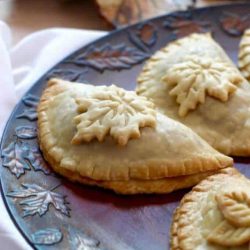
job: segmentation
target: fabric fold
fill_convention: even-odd
[[[1,138],[3,130],[6,124],[7,120],[16,104],[28,89],[44,74],[56,64],[72,53],[87,44],[107,34],[107,32],[101,31],[71,29],[59,28],[53,28],[39,31],[27,36],[11,49],[11,32],[9,27],[4,23],[0,21],[0,53],[1,57],[0,72],[0,138]],[[0,227],[0,235],[1,249],[16,250],[29,250],[31,248],[22,236],[10,218],[1,196],[0,201],[0,209],[1,213],[0,218],[1,222]]]

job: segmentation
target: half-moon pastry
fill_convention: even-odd
[[[189,36],[173,42],[153,55],[146,64],[138,79],[137,93],[151,99],[154,103],[159,111],[191,128],[216,149],[228,155],[245,156],[250,156],[250,85],[233,64],[220,46],[213,40],[209,34],[193,34]]]
[[[171,250],[193,250],[197,249],[208,250],[248,250],[250,243],[250,181],[233,168],[228,168],[215,175],[211,176],[204,180],[192,189],[192,191],[185,195],[181,201],[180,206],[176,209],[172,223],[171,234]]]
[[[219,153],[211,147],[190,129],[183,125],[155,111],[153,103],[141,96],[137,96],[135,92],[122,89],[115,86],[97,86],[74,83],[53,79],[42,95],[38,110],[39,143],[44,156],[54,170],[72,180],[92,185],[96,185],[115,190],[117,192],[126,194],[139,193],[163,193],[194,185],[206,176],[212,174],[222,168],[232,166],[232,159]]]
[[[250,82],[250,29],[249,29],[245,31],[241,41],[240,43],[239,58],[239,67],[241,71],[241,72],[245,78],[247,78]]]

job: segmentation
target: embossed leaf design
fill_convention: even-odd
[[[37,107],[39,100],[39,98],[38,97],[31,94],[27,94],[29,95],[25,96],[22,100],[25,105],[31,107]]]
[[[50,174],[51,172],[51,170],[48,165],[44,160],[40,151],[37,147],[29,147],[29,150],[27,150],[24,156],[25,159],[28,160],[31,165],[35,171],[41,171],[45,173],[46,174]]]
[[[164,22],[163,24],[165,28],[172,30],[177,37],[177,38],[185,36],[190,34],[193,33],[208,32],[209,30],[210,24],[208,21],[194,20],[193,19],[192,14],[188,12],[184,13],[178,13],[170,15]]]
[[[15,132],[18,138],[23,139],[32,139],[36,137],[37,135],[37,129],[31,126],[20,126],[15,129]]]
[[[76,58],[72,60],[68,60],[67,62],[73,63],[77,65],[94,67],[93,68],[101,72],[106,69],[113,70],[129,69],[134,65],[139,63],[145,60],[149,55],[137,49],[126,46],[125,44],[117,45],[104,44],[102,47],[97,47],[91,46],[87,51]]]
[[[77,131],[72,140],[72,144],[78,144],[82,142],[88,142],[96,138],[100,141],[103,141],[106,135],[110,134],[118,143],[123,146],[127,144],[128,140],[132,138],[140,138],[140,128],[148,126],[149,127],[155,127],[156,123],[154,105],[144,97],[138,96],[132,91],[126,91],[113,85],[108,87],[98,87],[89,97],[83,98],[79,98],[77,101],[79,114],[74,118],[77,126]]]
[[[59,230],[55,228],[47,228],[38,231],[32,234],[31,235],[32,242],[37,245],[52,245],[58,243],[62,240],[63,236],[62,232]]]
[[[51,171],[47,164],[46,163],[43,159],[39,150],[37,147],[32,147],[27,143],[17,140],[16,141],[9,144],[7,148],[3,150],[2,154],[3,160],[3,166],[8,168],[11,172],[11,173],[15,174],[18,179],[21,175],[25,174],[25,170],[31,170],[31,166],[36,171],[41,171],[45,173],[45,174],[49,174]]]
[[[240,246],[246,243],[250,240],[250,228],[248,227],[243,227],[237,228],[230,224],[225,220],[224,220],[208,235],[207,239],[209,242],[217,244],[222,246],[231,247],[236,246]]]
[[[200,58],[196,56],[191,56],[186,58],[183,62],[178,63],[170,67],[163,79],[163,80],[171,89],[169,93],[172,96],[176,96],[176,102],[180,104],[179,113],[180,116],[185,116],[190,110],[194,110],[199,103],[204,103],[206,95],[207,94],[224,102],[228,100],[230,94],[236,90],[236,85],[243,81],[243,79],[236,68],[226,62],[223,62],[215,58]]]
[[[67,207],[66,197],[58,193],[52,191],[58,187],[58,186],[55,187],[49,190],[37,185],[38,184],[22,184],[23,189],[14,191],[8,193],[7,196],[15,198],[20,198],[22,199],[19,204],[22,205],[23,213],[23,217],[38,214],[41,216],[45,214],[48,210],[49,209],[49,205],[53,205],[55,209],[59,211],[63,214],[67,216],[71,215],[70,214],[70,210],[68,206]]]
[[[152,46],[156,42],[157,36],[157,31],[155,26],[151,23],[145,23],[147,24],[143,24],[139,29],[139,31],[138,35],[143,43],[148,46]]]
[[[9,144],[7,148],[5,148],[2,152],[3,162],[3,166],[8,168],[11,172],[13,174],[18,178],[23,174],[25,173],[25,170],[30,170],[30,166],[28,162],[25,160],[24,156],[27,152],[27,148],[24,143],[20,142],[13,142]]]
[[[27,119],[31,121],[33,121],[37,119],[37,107],[39,100],[39,98],[33,95],[29,94],[22,99],[23,103],[29,108],[24,109],[24,111],[20,114],[15,117],[18,118],[18,119],[23,118]]]
[[[71,227],[69,230],[70,234],[70,241],[71,249],[78,250],[97,250],[101,250],[100,243],[99,241],[87,235],[83,232],[77,229]]]
[[[31,121],[37,120],[37,112],[36,108],[28,108],[30,109],[25,109],[22,113],[16,116],[17,119],[23,118],[27,119]]]
[[[58,78],[70,81],[79,81],[82,75],[83,75],[89,70],[85,69],[81,70],[67,69],[54,69],[47,75],[46,79],[57,78]]]
[[[139,25],[138,29],[135,32],[134,30],[130,32],[129,33],[129,37],[130,41],[134,44],[139,48],[144,51],[148,51],[149,50],[148,47],[150,47],[154,45],[156,43],[157,39],[157,30],[155,26],[151,23],[150,22]]]
[[[250,14],[243,15],[241,16],[237,14],[228,12],[224,12],[220,20],[221,25],[224,31],[233,36],[241,36],[245,30],[246,29],[250,27]]]
[[[232,224],[237,227],[249,227],[250,225],[250,196],[244,191],[235,191],[233,192],[228,192],[222,195],[222,194],[217,195],[216,198],[217,203],[220,210],[223,214],[226,220],[230,222]]]

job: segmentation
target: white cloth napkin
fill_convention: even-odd
[[[45,73],[54,65],[73,52],[88,43],[106,34],[106,32],[100,31],[70,29],[58,28],[48,29],[36,32],[30,35],[25,38],[12,48],[11,45],[11,32],[8,26],[4,23],[0,21],[0,138],[6,122],[12,110],[17,102],[30,87]],[[27,250],[31,249],[13,224],[8,214],[1,198],[0,199],[0,240],[1,244],[0,249],[17,250]]]

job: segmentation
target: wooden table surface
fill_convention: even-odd
[[[12,30],[13,40],[13,44],[17,42],[25,36],[35,31],[51,27],[64,27],[103,30],[110,30],[111,28],[99,15],[93,0],[76,0],[72,1],[48,0],[0,0],[0,19],[8,23]]]
[[[98,10],[94,0],[0,0],[0,19],[6,22],[11,27],[13,39],[13,44],[17,43],[21,39],[32,32],[51,27],[64,27],[88,29],[103,30],[110,30],[113,28],[98,14]],[[237,1],[199,0],[196,6],[199,7],[207,5],[212,5],[216,3],[229,2],[235,2]],[[183,0],[184,2],[188,0]]]

